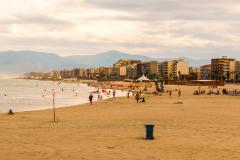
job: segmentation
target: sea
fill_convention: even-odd
[[[77,105],[86,103],[90,103],[88,98],[91,92],[95,92],[98,88],[90,87],[86,84],[78,83],[61,83],[54,81],[24,80],[26,79],[0,79],[0,113],[7,113],[11,108],[15,112],[30,111],[37,110],[41,110],[48,109],[53,107],[53,100],[54,98],[54,106],[57,108]],[[108,93],[110,91],[111,94],[101,93],[102,99],[112,98],[112,90],[107,90]],[[127,92],[118,90],[116,90],[116,97],[122,96],[126,96]],[[98,93],[93,94],[93,101],[98,101]]]

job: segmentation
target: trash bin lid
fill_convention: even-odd
[[[154,126],[152,123],[148,123],[144,126]]]

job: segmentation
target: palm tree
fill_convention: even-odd
[[[169,74],[170,80],[172,80],[172,74],[171,73]]]
[[[230,73],[228,71],[227,73],[227,81],[229,81],[230,77]]]
[[[181,80],[181,77],[180,79],[181,75],[181,71],[178,71],[178,80]]]

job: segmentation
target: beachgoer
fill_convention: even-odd
[[[141,94],[140,97],[142,100],[142,102],[145,102],[145,98],[144,94]]]
[[[172,90],[169,90],[169,95],[171,98],[172,94]]]
[[[90,103],[92,106],[93,97],[92,93],[90,93],[89,98]]]
[[[115,98],[116,92],[117,91],[113,90],[113,98]]]
[[[144,91],[147,91],[147,86],[145,84]]]
[[[179,98],[181,95],[181,90],[179,88],[178,93]]]
[[[139,97],[140,99],[139,94],[137,91],[135,98],[138,104],[139,100]]]
[[[13,115],[14,114],[11,108],[8,113],[8,115]]]
[[[127,94],[127,98],[130,98],[130,89]]]

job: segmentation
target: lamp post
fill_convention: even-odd
[[[52,89],[53,101],[52,100],[53,110],[53,118],[55,124],[56,121],[56,117],[55,104],[55,89]]]

